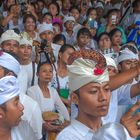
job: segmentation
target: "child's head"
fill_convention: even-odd
[[[86,44],[87,46],[90,41],[92,37],[92,36],[90,32],[87,28],[82,28],[78,31],[77,36],[77,40],[78,46],[82,48],[86,46]]]
[[[53,42],[54,43],[55,43],[62,46],[63,45],[66,43],[66,39],[64,35],[62,34],[58,34],[54,37]]]
[[[49,13],[45,13],[42,17],[42,24],[44,22],[48,24],[51,24],[53,19],[52,15]]]

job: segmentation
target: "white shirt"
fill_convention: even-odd
[[[37,85],[35,86],[30,87],[27,91],[27,94],[36,101],[37,101],[39,105],[42,112],[47,111],[52,111],[56,110],[65,118],[63,119],[69,120],[70,118],[69,119],[69,114],[65,106],[61,100],[56,90],[53,88],[49,86],[48,87],[50,94],[50,98],[46,98],[44,97],[42,92],[39,86]],[[48,99],[46,100],[50,102],[45,102],[44,104],[44,99]]]
[[[11,133],[12,140],[24,140],[24,139],[19,132],[18,128],[16,127],[14,128],[12,128]]]
[[[61,131],[58,135],[56,139],[57,140],[92,140],[93,134],[94,134],[93,131],[94,130],[92,130],[88,127],[80,122],[76,120],[72,120],[70,125]]]
[[[28,78],[28,88],[31,87],[31,84],[33,76],[33,69],[32,62],[31,62],[27,65],[21,65],[21,69],[26,71]],[[36,75],[37,69],[37,65],[35,62],[35,68],[34,81],[34,85],[38,85],[37,84],[38,79]],[[22,76],[23,76],[23,75],[22,74]]]
[[[104,125],[99,129],[95,132],[91,129],[85,125],[80,122],[76,120],[72,120],[71,124],[60,132],[57,136],[56,140],[134,140],[134,138],[130,137],[129,133],[127,131],[121,124],[115,123],[111,123]]]
[[[26,121],[30,127],[28,131],[29,131],[31,136],[31,134],[33,135],[37,138],[35,139],[41,139],[42,137],[42,125],[43,121],[42,118],[42,114],[39,106],[38,103],[28,96],[24,94],[20,94],[20,100],[24,107],[24,109],[23,113],[24,113],[22,117],[22,120]],[[33,130],[34,134],[31,133]]]

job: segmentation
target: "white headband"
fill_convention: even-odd
[[[54,32],[52,24],[48,24],[44,23],[43,24],[39,24],[37,28],[38,28],[39,32],[39,34],[44,33],[42,32],[49,31]]]
[[[19,87],[17,83],[17,81],[15,77],[13,76],[7,76],[0,79],[0,105],[1,105],[6,102],[20,94]]]
[[[112,66],[116,69],[118,69],[116,64],[114,60],[115,59],[110,58],[112,57],[106,56],[105,57],[107,65],[108,66]]]
[[[120,55],[118,57],[118,64],[121,62],[126,60],[133,59],[139,60],[138,54],[134,54],[132,51],[127,48],[123,49],[125,50],[120,51]]]
[[[17,76],[20,70],[20,64],[19,63],[14,57],[7,53],[0,51],[0,66],[1,66],[5,68],[12,71],[13,71]]]

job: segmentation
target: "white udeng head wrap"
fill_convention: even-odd
[[[22,37],[21,36],[20,45],[28,45],[32,46],[33,40],[25,38],[26,37]]]
[[[18,96],[20,92],[19,87],[17,83],[17,81],[15,77],[13,76],[7,76],[0,79],[0,105],[17,96],[17,94]]]
[[[20,64],[19,63],[14,57],[7,53],[0,51],[0,66],[1,66],[5,68],[12,71],[13,71],[17,76],[20,70]]]
[[[108,66],[112,66],[116,69],[118,69],[116,64],[114,60],[115,59],[110,58],[112,57],[106,56],[105,57],[107,65]]]
[[[109,77],[108,72],[106,67],[106,61],[103,55],[102,55],[98,52],[95,51],[83,50],[78,52],[85,53],[85,56],[87,52],[90,53],[94,53],[101,56],[103,58],[101,58],[104,62],[102,62],[99,60],[94,61],[94,58],[86,58],[86,59],[81,56],[79,58],[75,59],[71,65],[68,65],[69,77],[69,87],[71,92],[75,91],[85,85],[91,82],[95,82],[100,83],[104,82],[109,81]],[[101,64],[98,63],[103,63],[105,62],[105,66],[102,67],[104,68],[102,69],[98,69],[97,71],[97,65],[103,65]],[[73,55],[71,55],[69,59],[70,60]],[[73,54],[76,53],[75,51]]]
[[[120,55],[118,57],[118,64],[121,62],[126,60],[133,59],[139,60],[138,54],[134,54],[132,51],[127,48],[123,49],[125,50],[120,51]]]
[[[0,43],[1,43],[8,40],[14,40],[18,42],[20,42],[20,37],[16,32],[15,34],[14,30],[8,30],[4,32],[1,36],[1,38]]]
[[[44,23],[43,24],[39,24],[37,28],[38,28],[39,32],[39,34],[44,33],[42,32],[49,31],[54,32],[52,24],[48,24]]]

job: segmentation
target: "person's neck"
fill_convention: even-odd
[[[73,33],[73,31],[71,30],[66,30],[67,33],[70,37]]]
[[[79,112],[77,119],[79,121],[94,131],[97,131],[102,125],[102,123],[101,118],[97,117],[95,117],[88,115],[84,115],[82,114],[81,116]]]
[[[27,60],[22,59],[20,59],[20,64],[23,65],[27,65],[32,62],[30,61],[32,60],[28,60],[26,59]]]
[[[48,82],[40,81],[39,79],[38,83],[39,87],[43,90],[49,89],[48,88]]]
[[[58,63],[58,69],[60,69],[67,70],[67,67],[65,63],[60,60]]]
[[[11,128],[6,128],[0,127],[0,140],[11,140]]]

